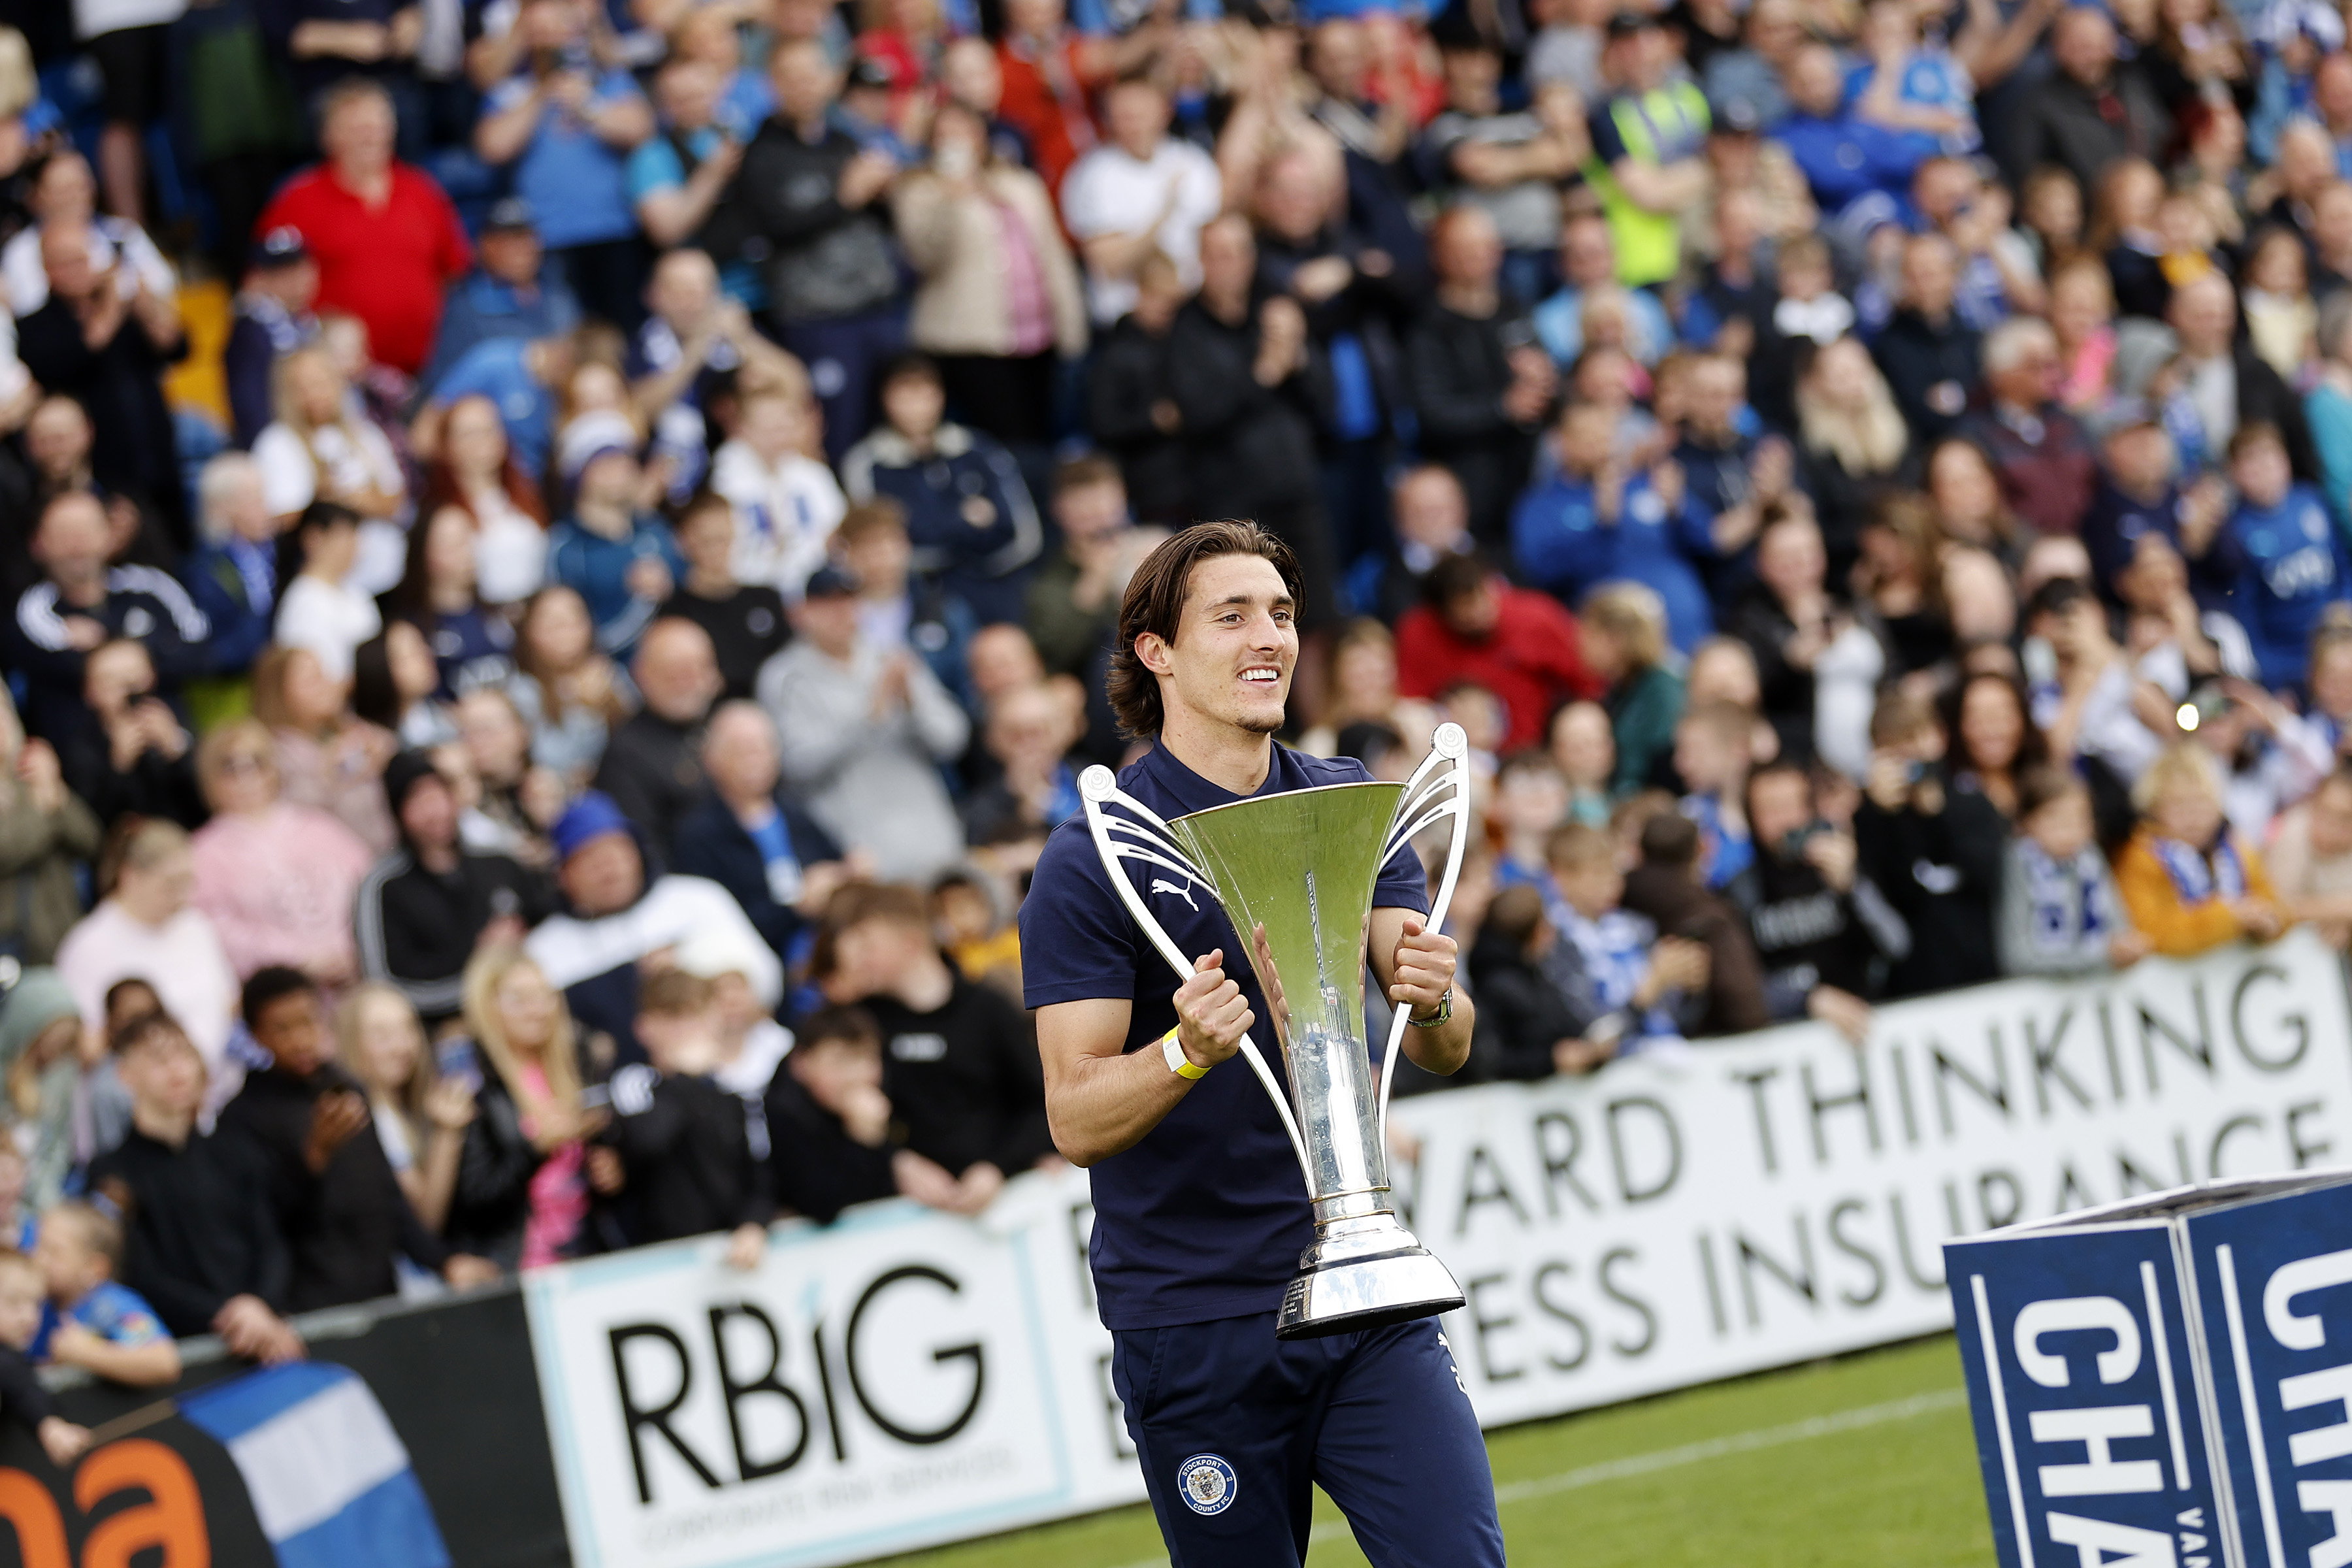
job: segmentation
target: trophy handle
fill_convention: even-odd
[[[1381,858],[1383,868],[1397,850],[1429,827],[1451,817],[1452,828],[1444,868],[1428,918],[1427,930],[1441,930],[1456,886],[1468,837],[1472,804],[1466,734],[1460,725],[1449,721],[1437,727],[1432,750],[1407,782]],[[1394,1009],[1380,1079],[1376,1129],[1385,1151],[1390,1098],[1402,1038],[1409,1025],[1410,1008]]]
[[[1088,829],[1112,887],[1131,917],[1182,982],[1193,974],[1193,960],[1173,942],[1146,904],[1119,862],[1133,859],[1171,870],[1205,888],[1213,888],[1213,881],[1187,858],[1170,835],[1166,823],[1149,808],[1118,789],[1112,770],[1097,763],[1084,771],[1078,784]],[[1303,1173],[1311,1184],[1313,1170],[1302,1135],[1284,1093],[1258,1048],[1244,1032],[1238,1049],[1273,1102]],[[1114,816],[1107,807],[1116,804],[1128,816]]]

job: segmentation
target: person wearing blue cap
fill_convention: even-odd
[[[609,795],[591,789],[576,798],[551,829],[565,910],[541,923],[525,941],[525,951],[565,997],[588,1038],[591,1056],[619,1064],[647,1059],[635,1032],[638,984],[649,958],[658,963],[691,937],[722,936],[743,959],[746,978],[763,1007],[772,1010],[782,995],[782,967],[724,887],[697,876],[664,875],[649,879],[639,831]]]
[[[581,321],[581,307],[567,280],[547,264],[535,210],[528,198],[510,195],[490,205],[478,237],[476,268],[449,289],[432,353],[418,380],[430,388],[477,343],[492,339],[537,339],[569,333]]]
[[[234,321],[223,355],[232,417],[232,445],[246,449],[274,417],[272,393],[274,369],[278,357],[316,339],[320,327],[311,308],[319,288],[319,271],[300,229],[281,225],[262,235],[250,247],[244,279],[236,301]]]

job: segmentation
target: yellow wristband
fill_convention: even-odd
[[[1205,1077],[1210,1069],[1196,1065],[1190,1060],[1181,1048],[1179,1029],[1171,1028],[1161,1039],[1160,1044],[1163,1058],[1171,1070],[1180,1077],[1188,1080],[1197,1080]]]

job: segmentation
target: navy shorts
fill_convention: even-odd
[[[1319,1483],[1344,1512],[1375,1568],[1498,1568],[1506,1562],[1486,1449],[1450,1351],[1434,1319],[1323,1339],[1279,1342],[1269,1313],[1167,1328],[1115,1331],[1113,1375],[1173,1568],[1298,1568],[1308,1550],[1313,1484]]]

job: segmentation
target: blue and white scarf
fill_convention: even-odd
[[[2025,875],[2032,932],[2036,942],[2044,949],[2068,949],[2086,942],[2111,937],[2124,928],[2120,911],[2112,906],[2105,879],[2099,874],[2095,850],[2088,849],[2065,861],[2056,860],[2029,837],[2019,841],[2019,859]]]
[[[2149,848],[2168,875],[2184,906],[2194,908],[2217,898],[2232,902],[2246,895],[2247,882],[2244,867],[2226,829],[2210,854],[2179,840],[2163,837],[2152,837]]]
[[[1579,952],[1590,1001],[1603,1014],[1624,1013],[1630,1024],[1619,1048],[1621,1056],[1662,1040],[1680,1038],[1680,1032],[1672,1016],[1662,1006],[1633,1012],[1633,996],[1650,971],[1649,949],[1656,931],[1648,920],[1620,909],[1591,920],[1570,909],[1559,926],[1560,934]]]

